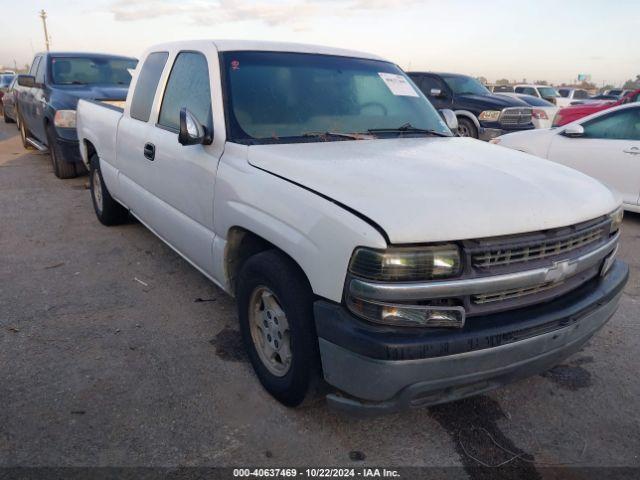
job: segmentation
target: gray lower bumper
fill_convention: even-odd
[[[567,325],[549,332],[499,346],[450,355],[408,360],[386,360],[367,357],[335,344],[321,337],[319,341],[323,370],[326,381],[346,394],[330,394],[327,399],[331,405],[340,409],[363,413],[384,413],[415,406],[426,406],[455,400],[487,391],[513,381],[539,373],[553,366],[577,351],[604,325],[617,309],[626,277],[618,291],[606,300],[601,299],[588,312],[573,318]]]

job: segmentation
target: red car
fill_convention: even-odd
[[[614,102],[606,101],[588,104],[579,104],[566,107],[559,110],[554,119],[552,126],[556,127],[564,125],[594,113],[627,103],[636,102],[640,100],[640,88],[627,94],[619,100]]]

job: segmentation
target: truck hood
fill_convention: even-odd
[[[509,107],[526,107],[530,108],[530,105],[520,99],[503,95],[492,94],[486,95],[463,94],[455,96],[457,100],[464,102],[465,105],[472,105],[476,106],[480,109],[485,110],[492,108],[500,110]]]
[[[100,85],[70,85],[72,86],[57,87],[52,92],[51,102],[56,109],[76,109],[79,98],[80,99],[115,100],[125,100],[128,92],[128,86]]]
[[[610,190],[594,179],[574,170],[530,155],[471,139],[453,137],[437,138],[389,139],[253,146],[248,148],[248,160],[251,165],[294,182],[330,198],[362,214],[383,228],[392,243],[397,244],[459,240],[528,232],[569,225],[592,219],[612,211],[620,202]]]

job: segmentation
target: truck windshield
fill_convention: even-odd
[[[471,94],[472,95],[491,95],[491,93],[481,82],[474,78],[460,75],[442,75],[442,78],[453,92],[454,94],[459,95]]]
[[[52,83],[58,85],[83,85],[88,84],[117,85],[128,86],[131,80],[131,76],[128,69],[134,69],[138,61],[127,58],[83,57],[53,57],[51,60],[51,73]]]
[[[222,53],[229,140],[241,143],[283,143],[350,140],[386,136],[424,136],[429,134],[450,136],[451,132],[431,104],[398,67],[388,62],[328,55],[275,52],[236,51]]]

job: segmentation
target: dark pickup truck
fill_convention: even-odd
[[[457,74],[425,72],[408,72],[408,75],[438,110],[447,109],[453,110],[457,116],[459,125],[458,132],[459,136],[478,138],[484,140],[489,140],[497,136],[508,133],[535,128],[532,122],[532,108],[522,100],[506,96],[494,94],[473,77]]]
[[[64,52],[48,52],[36,54],[28,74],[18,76],[15,94],[16,112],[23,144],[25,148],[35,148],[41,151],[49,151],[55,175],[60,178],[72,178],[85,171],[79,151],[75,120],[77,103],[80,98],[100,100],[109,103],[124,103],[131,78],[129,70],[136,68],[137,60],[133,58],[101,54]]]

